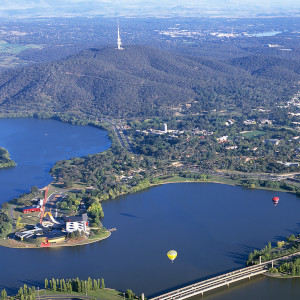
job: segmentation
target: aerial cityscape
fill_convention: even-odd
[[[0,250],[1,254],[0,299],[211,299],[298,299],[300,294],[300,127],[300,9],[298,1],[218,1],[144,1],[137,0],[47,1],[17,1],[0,3]]]

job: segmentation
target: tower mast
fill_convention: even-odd
[[[125,49],[121,47],[121,43],[122,44],[120,36],[119,23],[118,24],[118,33],[117,42],[118,50],[122,50]]]

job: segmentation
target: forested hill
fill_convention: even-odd
[[[65,112],[77,114],[109,115],[114,117],[135,116],[150,116],[168,113],[182,104],[198,99],[199,109],[216,108],[221,108],[226,105],[236,105],[249,107],[281,100],[290,96],[295,82],[300,80],[299,69],[294,63],[286,63],[273,61],[269,70],[268,63],[263,64],[263,71],[246,67],[252,64],[253,57],[240,58],[229,62],[182,56],[143,46],[130,46],[121,51],[111,47],[84,50],[78,54],[53,63],[31,66],[20,69],[11,70],[0,74],[0,112]],[[290,75],[286,80],[277,76],[272,77],[272,72],[280,73],[281,68]]]

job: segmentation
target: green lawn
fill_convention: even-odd
[[[6,42],[2,40],[2,42],[0,39],[0,52],[5,53],[13,54],[17,54],[25,50],[30,49],[40,49],[41,47],[41,45],[36,45],[32,44],[26,45],[22,45],[11,43]]]
[[[90,291],[86,294],[92,298],[99,298],[109,300],[119,300],[124,298],[123,295],[123,293],[112,289],[108,289],[107,288],[103,289],[99,289],[98,291]],[[62,294],[67,295],[67,293],[65,292],[60,292],[48,291],[50,290],[44,291],[40,291],[40,295],[58,295]],[[69,295],[76,295],[79,299],[79,295],[81,295],[85,296],[85,293],[79,293],[73,292]]]
[[[266,133],[265,131],[253,130],[255,131],[252,131],[241,133],[242,136],[246,138],[250,138],[257,137],[267,134]]]

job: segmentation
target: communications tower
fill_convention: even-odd
[[[119,27],[119,22],[118,24],[118,31],[117,44],[118,48],[116,49],[121,50],[125,49],[122,47],[121,46],[122,42],[121,41]]]

